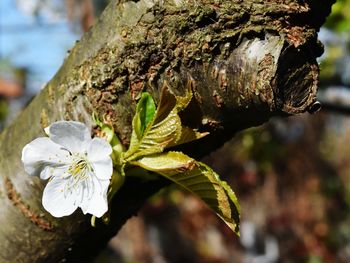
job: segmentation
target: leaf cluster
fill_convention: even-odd
[[[182,124],[179,114],[182,111],[188,106],[192,98],[192,90],[188,88],[185,96],[176,96],[172,94],[166,83],[162,89],[160,101],[157,108],[151,95],[147,92],[143,93],[137,105],[135,115],[132,122],[132,126],[133,130],[128,150],[124,151],[124,149],[110,126],[96,122],[107,135],[114,151],[113,156],[115,170],[108,194],[109,202],[123,183],[125,176],[137,176],[147,180],[156,179],[160,176],[165,178],[196,195],[204,201],[235,233],[239,234],[240,206],[234,193],[227,183],[220,180],[219,176],[208,166],[178,151],[170,151],[172,147],[187,143],[194,140],[197,140],[207,135],[207,133],[201,133]],[[109,215],[104,215],[104,220],[109,222]]]

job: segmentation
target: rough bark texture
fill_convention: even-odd
[[[53,218],[42,209],[41,196],[44,183],[25,174],[20,158],[22,147],[31,140],[43,134],[42,128],[55,121],[63,119],[79,120],[91,125],[91,114],[93,110],[113,124],[124,145],[128,144],[131,131],[131,123],[136,101],[142,90],[149,90],[157,100],[162,82],[167,81],[175,93],[181,94],[188,80],[192,83],[195,96],[188,111],[182,115],[188,125],[211,133],[202,141],[184,148],[185,152],[198,156],[203,156],[219,146],[239,130],[260,124],[275,115],[288,115],[316,109],[315,96],[318,83],[318,66],[315,58],[322,53],[322,46],[317,40],[317,32],[330,10],[333,0],[276,0],[272,1],[250,0],[243,1],[239,0],[224,1],[212,0],[193,1],[165,0],[142,0],[138,1],[112,1],[98,22],[72,50],[58,73],[9,128],[0,136],[0,170],[1,174],[0,189],[0,262],[85,262],[94,255],[130,216],[134,215],[147,198],[163,186],[164,182],[148,184],[128,179],[125,186],[115,199],[112,222],[109,226],[89,227],[89,217],[77,212],[72,216],[60,219]]]

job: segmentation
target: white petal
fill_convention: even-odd
[[[113,171],[113,166],[112,159],[109,157],[105,158],[105,159],[97,161],[91,163],[93,167],[94,173],[98,179],[103,180],[108,180],[111,178]]]
[[[62,178],[62,179],[68,176],[67,169],[68,171],[69,165],[62,165],[64,166],[55,167],[51,166],[47,166],[41,171],[40,176],[41,179],[45,180],[51,177],[58,176]]]
[[[84,201],[80,206],[83,211],[84,214],[88,213],[93,215],[97,217],[100,217],[107,212],[108,208],[107,196],[107,192],[109,184],[109,180],[99,180],[94,176],[93,175],[94,192],[92,196],[89,200],[84,200]]]
[[[108,142],[106,140],[101,138],[95,137],[89,143],[87,147],[87,153],[89,161],[92,162],[100,160],[106,159],[106,157],[109,157],[112,152],[112,148]]]
[[[75,193],[75,191],[69,192],[65,194],[64,189],[66,180],[59,177],[53,177],[48,183],[45,188],[43,194],[42,202],[44,207],[51,215],[55,217],[59,217],[66,216],[71,214],[75,211],[79,204],[77,201],[79,197]]]
[[[57,167],[68,164],[70,160],[69,152],[62,147],[62,146],[55,143],[46,137],[40,137],[27,144],[23,149],[21,158],[24,166],[25,171],[31,175],[38,175],[46,166]],[[47,178],[43,173],[43,179]]]
[[[80,122],[72,121],[60,121],[52,124],[49,128],[50,139],[59,144],[63,146],[69,150],[73,153],[83,153],[86,149],[86,143],[90,141],[91,139],[90,131],[86,125]]]
[[[88,160],[90,161],[92,165],[94,170],[94,174],[96,175],[98,179],[105,180],[109,180],[111,177],[113,170],[113,164],[110,155],[112,152],[112,148],[109,143],[105,140],[100,138],[95,138],[90,141],[90,142],[87,149]]]

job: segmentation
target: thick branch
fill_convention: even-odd
[[[91,114],[93,110],[112,123],[123,143],[128,144],[131,131],[131,123],[136,101],[142,90],[148,90],[155,98],[159,98],[159,89],[166,80],[176,94],[181,94],[188,80],[192,81],[195,97],[188,111],[183,116],[187,125],[210,132],[210,136],[184,149],[188,153],[200,156],[207,154],[227,140],[237,131],[260,124],[275,115],[287,115],[300,113],[313,108],[318,80],[318,68],[316,59],[322,52],[321,44],[317,41],[317,32],[330,10],[332,0],[324,0],[321,5],[316,1],[262,1],[258,0],[242,1],[236,0],[228,1],[206,0],[201,1],[149,0],[134,1],[112,1],[96,26],[84,36],[74,48],[55,77],[8,129],[0,137],[1,150],[0,167],[1,171],[0,262],[57,262],[67,258],[75,262],[81,262],[97,251],[123,224],[129,217],[135,214],[146,198],[158,190],[165,182],[147,184],[129,180],[116,198],[111,225],[94,229],[89,226],[89,218],[78,212],[68,218],[56,219],[44,212],[41,203],[43,184],[38,178],[31,178],[24,173],[20,159],[22,147],[32,139],[43,134],[42,128],[55,121],[63,119],[79,120],[91,125]]]

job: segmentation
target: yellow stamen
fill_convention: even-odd
[[[64,191],[66,195],[68,191],[69,192],[70,192],[74,189],[78,191],[81,184],[90,179],[90,172],[93,171],[91,164],[89,162],[86,157],[86,154],[75,154],[73,157],[73,161],[69,168],[68,169],[67,173],[68,171],[69,178]],[[90,192],[89,185],[89,183],[85,184],[85,185],[88,189],[87,188],[88,192]]]

